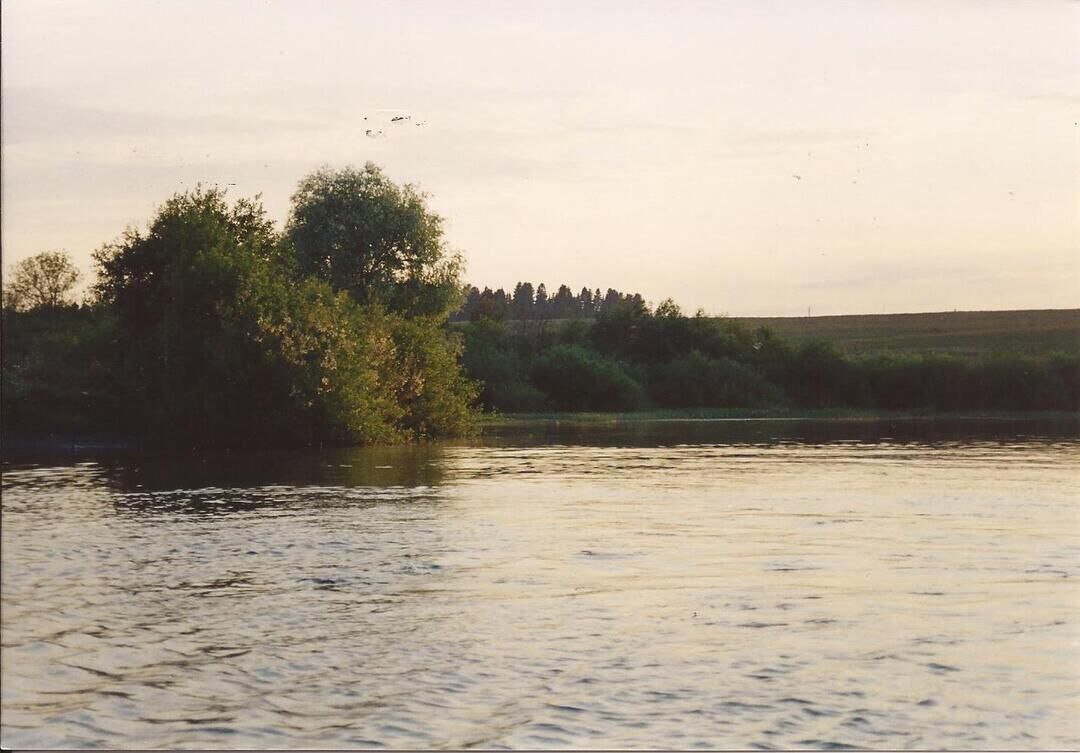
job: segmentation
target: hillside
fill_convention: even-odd
[[[796,345],[814,339],[828,340],[848,355],[864,355],[884,352],[899,353],[945,353],[965,357],[1004,352],[1035,355],[1058,351],[1074,354],[1080,353],[1080,309],[1036,310],[796,317],[735,318],[749,329],[767,327],[780,337]]]

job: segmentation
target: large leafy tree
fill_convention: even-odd
[[[59,251],[47,251],[22,260],[13,265],[3,291],[4,307],[21,311],[39,308],[55,308],[73,303],[73,292],[81,276],[71,259],[66,253]]]
[[[96,288],[102,302],[113,307],[119,320],[123,375],[133,412],[142,428],[162,437],[199,444],[220,444],[385,441],[401,438],[402,409],[397,394],[405,381],[396,374],[396,356],[391,327],[375,312],[364,311],[344,293],[336,294],[322,280],[296,278],[278,254],[278,240],[259,203],[242,199],[230,207],[221,190],[195,190],[169,199],[145,232],[129,231],[121,240],[96,254],[101,278]]]
[[[100,275],[96,290],[102,303],[117,314],[122,378],[137,425],[163,438],[199,444],[288,444],[381,442],[461,433],[471,427],[476,389],[460,372],[460,345],[443,328],[444,316],[395,313],[381,300],[359,300],[316,274],[305,274],[290,252],[294,246],[277,235],[259,202],[241,199],[230,206],[219,189],[200,189],[173,197],[163,205],[146,232],[132,231],[96,255]],[[405,282],[391,292],[404,294],[412,291]]]
[[[443,326],[451,313],[460,306],[465,291],[460,281],[461,257],[446,247],[442,218],[427,207],[427,196],[410,185],[397,185],[371,162],[363,168],[321,169],[303,179],[292,199],[293,205],[284,236],[284,246],[292,255],[300,272],[320,279],[357,302],[365,310],[378,312],[393,332],[395,396],[402,411],[400,425],[406,433],[423,438],[467,432],[476,417],[471,407],[480,388],[465,377],[460,366],[462,343]],[[499,290],[502,310],[507,307],[505,291]],[[498,309],[495,294],[484,290]]]
[[[359,303],[382,303],[394,311],[415,315],[446,316],[461,303],[460,256],[450,251],[445,243],[442,218],[427,207],[427,196],[409,184],[397,185],[371,162],[362,168],[320,169],[302,180],[292,198],[292,210],[284,233],[303,273],[320,275],[336,289],[348,291]]]

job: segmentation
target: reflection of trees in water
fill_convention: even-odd
[[[429,443],[400,446],[295,451],[156,453],[90,451],[83,453],[32,452],[15,458],[6,447],[4,488],[7,492],[33,485],[37,494],[55,494],[59,501],[76,492],[105,495],[119,512],[142,514],[173,512],[209,514],[278,507],[364,505],[391,502],[407,503],[441,500],[441,488],[463,470],[455,467],[455,444]],[[896,418],[708,420],[576,419],[536,419],[488,425],[484,437],[470,444],[491,448],[560,445],[583,447],[658,447],[684,445],[754,445],[858,443],[919,444],[931,448],[959,442],[1014,442],[1018,439],[1074,439],[1080,436],[1080,416],[1029,416],[987,418]],[[490,471],[496,475],[503,471],[496,459]]]
[[[294,451],[190,453],[115,457],[101,461],[101,481],[116,492],[112,503],[121,511],[145,513],[159,512],[226,513],[266,507],[363,505],[396,501],[409,502],[436,498],[445,473],[438,445],[420,444],[406,446]]]
[[[843,442],[908,442],[932,445],[946,442],[992,440],[1012,441],[1019,437],[1042,438],[1074,438],[1080,435],[1080,416],[1050,416],[1041,418],[1019,415],[986,418],[924,417],[807,419],[638,419],[633,417],[609,420],[552,418],[503,423],[487,427],[484,440],[499,444],[605,446],[647,447],[692,444],[737,444],[774,445],[783,443],[824,444]]]
[[[254,511],[314,510],[324,508],[359,507],[389,504],[420,504],[438,502],[441,498],[441,492],[438,488],[389,486],[374,487],[268,486],[249,488],[234,487],[226,488],[177,489],[152,491],[130,491],[111,495],[110,499],[116,512],[140,515],[152,515],[176,513],[212,516]]]

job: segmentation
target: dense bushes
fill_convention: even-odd
[[[376,307],[364,308],[317,277],[296,278],[279,256],[277,237],[258,206],[244,200],[229,208],[221,192],[200,190],[169,199],[144,235],[134,231],[98,254],[100,273],[98,288],[101,305],[116,311],[120,342],[118,372],[132,410],[132,424],[153,437],[194,444],[303,444],[315,442],[391,441],[400,437],[398,423],[402,410],[394,396],[394,382],[383,377],[395,372],[395,355],[388,323]]]
[[[477,405],[503,412],[630,410],[649,408],[858,409],[899,411],[1080,410],[1080,362],[1075,355],[1024,356],[1003,353],[976,360],[931,355],[846,358],[824,341],[793,348],[764,330],[751,333],[731,321],[684,315],[670,299],[651,311],[640,296],[592,295],[591,321],[500,320],[475,309],[473,319],[450,332],[445,323],[465,290],[458,279],[460,259],[443,245],[441,219],[427,211],[422,193],[391,182],[372,164],[361,170],[321,170],[303,181],[284,232],[277,233],[257,201],[226,202],[223,191],[197,189],[166,201],[145,232],[131,231],[96,254],[98,277],[92,306],[66,306],[70,276],[65,264],[25,265],[24,273],[54,270],[57,286],[42,286],[46,294],[4,293],[3,429],[20,434],[60,433],[133,434],[192,445],[297,444],[386,442],[463,434],[474,426]],[[522,310],[548,297],[521,286]]]
[[[3,313],[3,355],[2,414],[4,431],[23,434],[71,431],[104,434],[120,434],[124,429],[124,410],[112,366],[115,343],[115,319],[87,307],[39,308],[24,312],[6,308]]]
[[[343,222],[328,209],[355,185],[356,171],[321,172],[304,184],[306,257],[296,256],[296,237],[277,234],[258,203],[241,200],[229,206],[222,191],[198,189],[167,200],[145,232],[132,231],[97,253],[96,305],[79,310],[42,309],[25,314],[5,310],[4,430],[22,433],[118,431],[186,445],[242,445],[389,442],[466,433],[474,425],[477,388],[460,370],[461,342],[444,327],[458,291],[455,259],[443,255],[438,217],[427,214],[419,195],[409,189],[397,193],[372,165],[359,175],[378,186],[381,205],[364,216],[364,222]],[[336,267],[323,274],[307,267],[320,222],[332,223]],[[346,202],[348,211],[361,211],[369,197],[363,193]],[[410,243],[422,237],[424,249],[400,249],[401,237]],[[335,191],[332,201],[318,194],[328,181]],[[374,218],[385,216],[393,227],[380,229]],[[367,256],[351,261],[350,249],[361,249]],[[340,272],[364,269],[371,277]],[[390,268],[372,271],[381,262]]]
[[[584,411],[589,410],[624,411],[651,407],[672,408],[706,407],[751,408],[786,406],[790,401],[781,388],[771,381],[755,361],[762,343],[731,321],[710,319],[701,314],[686,318],[672,301],[664,301],[652,313],[640,298],[614,299],[600,309],[591,327],[581,320],[566,321],[547,329],[532,322],[517,322],[518,326],[481,317],[463,326],[466,345],[464,364],[468,374],[482,383],[481,402],[487,408],[507,412],[552,410]],[[789,375],[790,354],[779,341],[771,340],[771,351],[779,352],[777,374]]]
[[[892,356],[854,361],[852,367],[861,388],[859,404],[893,410],[926,410],[949,411],[980,410],[1080,410],[1080,358],[1063,354],[1052,354],[1044,358],[1000,354],[973,361],[943,356]]]
[[[411,437],[426,438],[462,435],[469,431],[476,418],[471,407],[479,391],[475,384],[464,377],[458,362],[461,352],[461,342],[455,337],[448,337],[437,319],[424,317],[411,318],[396,316],[391,318],[394,350],[390,374],[398,379],[396,401],[402,410],[400,425]]]
[[[556,409],[570,411],[596,410],[631,411],[644,405],[644,394],[641,387],[621,365],[586,348],[574,345],[557,345],[540,354],[533,369],[533,383],[548,396]]]
[[[658,364],[650,369],[648,383],[650,397],[657,405],[667,408],[713,407],[722,408],[753,408],[782,406],[788,401],[780,389],[767,381],[752,368],[728,358],[710,359],[695,350],[687,355],[677,357],[666,363]]]
[[[529,376],[530,351],[528,347],[529,339],[509,336],[503,323],[492,319],[481,319],[465,327],[463,364],[467,374],[481,385],[479,396],[481,403],[490,410],[509,412],[539,412],[551,409],[551,402],[547,395],[531,383]]]
[[[822,342],[812,342],[803,346],[787,357],[786,364],[782,370],[780,380],[783,387],[797,405],[813,409],[829,408],[852,404],[852,397],[856,392],[851,366],[832,345]]]
[[[847,409],[925,412],[1080,410],[1080,360],[1076,355],[1023,356],[1000,354],[975,360],[936,355],[889,355],[850,359],[823,342],[792,348],[763,330],[749,335],[728,322],[638,311],[597,329],[579,321],[553,326],[479,319],[446,333],[438,318],[395,314],[379,303],[360,303],[322,280],[281,272],[277,246],[259,244],[230,228],[231,219],[203,238],[196,254],[162,243],[163,256],[151,264],[155,230],[109,252],[106,280],[128,283],[156,265],[147,279],[170,281],[167,291],[146,290],[156,303],[117,294],[109,305],[4,312],[3,418],[5,431],[19,433],[141,434],[192,444],[291,444],[384,442],[462,434],[474,423],[473,402],[502,413],[519,412],[709,408],[726,409]],[[221,221],[222,206],[213,198],[186,197],[185,222]],[[121,271],[120,256],[130,253],[142,271]]]
[[[545,329],[530,322],[508,323],[482,318],[464,325],[466,348],[464,363],[469,376],[482,382],[481,401],[485,407],[506,412],[551,410],[629,410],[635,408],[853,409],[926,412],[945,411],[1080,410],[1080,364],[1075,356],[1060,354],[1038,357],[999,354],[976,360],[934,355],[895,355],[856,359],[847,358],[826,342],[811,342],[794,349],[765,330],[750,333],[732,321],[683,316],[670,301],[662,303],[653,313],[640,301],[624,300],[600,310],[592,327],[578,319]]]

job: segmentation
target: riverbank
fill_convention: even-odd
[[[595,425],[650,422],[785,420],[793,421],[808,420],[853,420],[875,421],[898,420],[1036,420],[1073,421],[1080,425],[1080,412],[1060,411],[999,411],[977,412],[897,412],[842,408],[817,410],[763,409],[756,410],[722,409],[697,409],[626,412],[564,412],[485,414],[480,427],[523,425],[541,425],[547,423],[571,423]]]
[[[662,442],[669,444],[728,442],[753,444],[783,442],[793,439],[816,442],[857,441],[943,442],[975,438],[1005,438],[1015,436],[1070,438],[1080,437],[1080,412],[899,413],[833,409],[817,411],[755,411],[709,410],[657,411],[630,413],[571,413],[515,414],[489,417],[481,426],[481,437],[527,443],[556,441],[574,444],[602,437],[620,443]]]
[[[566,412],[501,414],[485,413],[480,422],[480,435],[490,435],[504,431],[554,432],[566,429],[595,430],[646,428],[650,426],[665,426],[668,434],[678,434],[680,424],[685,432],[694,425],[726,423],[768,426],[783,423],[824,423],[920,425],[966,422],[984,425],[997,425],[1006,430],[1013,424],[1035,425],[1055,427],[1055,433],[1080,436],[1080,412],[1054,411],[939,413],[890,412],[850,409],[836,409],[803,411],[776,409],[748,410],[722,409],[687,409],[628,412]],[[21,456],[72,456],[138,452],[199,450],[195,447],[168,446],[133,437],[86,434],[73,435],[53,434],[33,436],[4,436],[2,446],[3,460]],[[237,453],[258,448],[236,447]],[[326,445],[325,450],[336,446]]]

